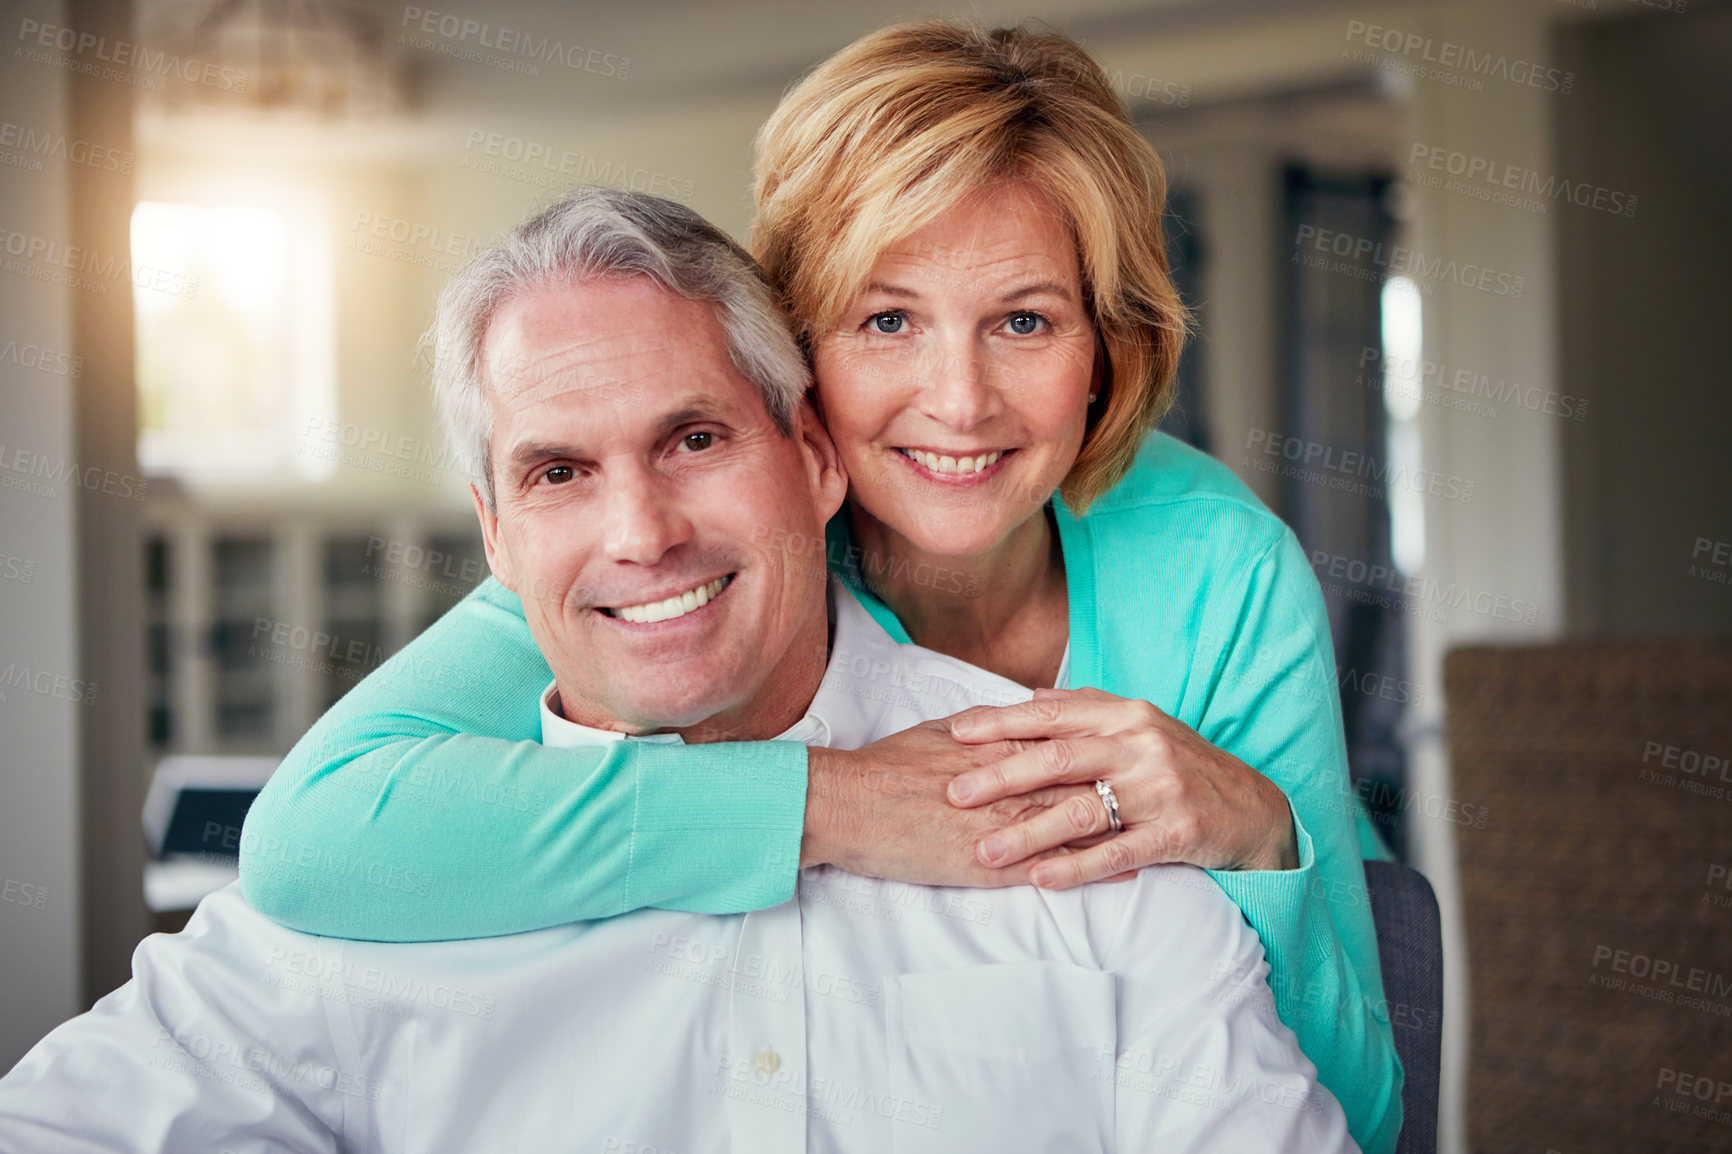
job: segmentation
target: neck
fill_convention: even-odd
[[[816,612],[810,614],[767,679],[757,689],[749,701],[723,709],[691,725],[665,725],[651,721],[633,724],[607,713],[603,708],[570,689],[556,672],[557,713],[576,724],[639,736],[652,733],[677,733],[687,744],[774,739],[803,719],[819,689],[829,663],[830,629],[827,591]]]
[[[892,609],[917,644],[958,658],[1032,687],[1053,685],[1068,636],[1068,606],[1062,549],[1044,506],[984,552],[960,555],[935,553],[924,549],[851,503],[846,506],[850,529],[861,556],[860,567],[868,587]]]

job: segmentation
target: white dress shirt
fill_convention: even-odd
[[[778,1154],[805,1151],[1352,1151],[1342,1112],[1275,1013],[1260,943],[1233,904],[1200,869],[1168,866],[1142,870],[1135,880],[1051,894],[1030,888],[982,890],[887,883],[827,867],[802,872],[796,898],[774,909],[724,916],[653,910],[503,938],[424,944],[354,942],[296,934],[251,911],[235,885],[205,899],[182,934],[147,938],[134,955],[134,980],[46,1037],[0,1083],[0,1149],[23,1151],[471,1151]],[[848,749],[974,704],[1027,700],[1026,689],[944,656],[893,642],[845,592],[839,595],[829,669],[807,715],[783,737]],[[544,707],[544,742],[570,746],[623,738],[572,724]]]

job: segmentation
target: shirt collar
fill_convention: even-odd
[[[834,617],[830,662],[817,692],[801,720],[775,738],[809,745],[850,747],[871,732],[873,717],[867,713],[865,698],[855,691],[848,673],[851,667],[888,668],[898,646],[836,578],[831,579],[828,594]],[[564,718],[551,706],[558,687],[552,682],[539,697],[543,744],[552,747],[591,747],[626,740],[683,745],[683,738],[675,733],[657,733],[638,736],[581,725]]]

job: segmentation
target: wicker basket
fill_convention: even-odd
[[[1474,1152],[1732,1151],[1732,856],[1732,643],[1682,641],[1465,649],[1449,654],[1445,670],[1453,776],[1458,799],[1485,807],[1486,826],[1458,831],[1472,997],[1468,1122]]]

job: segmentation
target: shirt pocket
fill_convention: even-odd
[[[1116,997],[1112,974],[1053,961],[969,967],[886,978],[885,995],[891,1087],[896,1103],[908,1105],[907,1117],[892,1121],[893,1149],[908,1154],[958,1150],[1105,1151],[1113,1149],[1114,1117],[1113,1057],[1116,1052]]]

